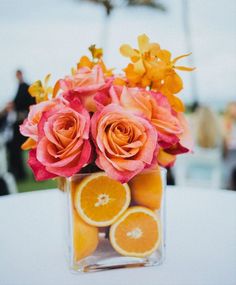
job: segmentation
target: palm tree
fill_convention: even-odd
[[[187,59],[190,67],[191,66],[195,66],[194,61],[194,53],[192,39],[191,29],[190,20],[190,16],[189,1],[187,0],[182,0],[182,11],[183,27],[185,39],[186,47],[188,52],[192,52],[193,54],[189,57]],[[195,72],[191,72],[190,77],[191,92],[192,94],[193,104],[197,104],[199,100],[198,95],[197,85],[196,74]]]
[[[144,6],[156,9],[164,12],[166,9],[164,5],[158,2],[160,1],[156,0],[117,0],[85,0],[88,1],[99,4],[104,6],[106,13],[107,16],[109,16],[114,8],[124,6]]]
[[[166,12],[166,7],[157,0],[85,0],[83,1],[88,1],[99,4],[104,6],[106,14],[105,21],[104,20],[103,30],[101,34],[101,44],[104,50],[106,48],[108,36],[108,31],[109,23],[111,16],[113,10],[118,7],[122,7],[127,6],[131,7],[138,6],[143,6],[158,10],[162,12]]]

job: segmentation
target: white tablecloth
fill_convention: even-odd
[[[70,285],[74,284],[89,285],[142,285],[236,285],[236,192],[221,190],[210,191],[174,188],[168,187],[167,192],[167,245],[166,260],[162,266],[145,268],[129,269],[122,269],[103,272],[82,274],[72,274],[68,269],[64,228],[65,214],[63,210],[64,194],[57,190],[50,190],[31,193],[19,194],[0,198],[0,285]]]

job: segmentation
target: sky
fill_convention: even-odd
[[[106,18],[103,7],[89,2],[76,0],[0,0],[0,107],[3,107],[6,103],[14,98],[17,86],[14,74],[16,69],[22,68],[29,83],[43,78],[46,74],[51,73],[53,82],[69,73],[72,66],[74,66],[81,56],[88,53],[86,48],[94,42],[105,49],[105,61],[109,67],[115,67],[119,72],[127,63],[127,59],[122,57],[119,53],[119,47],[123,42],[136,46],[136,39],[139,34],[146,33],[152,41],[159,42],[162,48],[170,50],[174,56],[186,53],[190,51],[185,39],[183,24],[183,0],[163,0],[167,9],[165,13],[143,7],[134,8],[126,7],[119,7],[113,11],[109,19]],[[191,81],[194,77],[196,85],[196,90],[199,101],[210,105],[214,108],[223,108],[227,102],[236,98],[236,22],[235,18],[236,12],[236,0],[223,1],[217,0],[188,0],[192,44],[191,48],[192,60],[182,60],[181,65],[193,63],[197,68],[194,75],[182,72],[185,87],[180,96],[187,103],[191,103],[194,99]]]

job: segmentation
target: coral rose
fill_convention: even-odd
[[[28,116],[24,121],[22,125],[20,126],[20,130],[21,134],[32,139],[36,142],[38,141],[38,124],[41,118],[43,112],[47,111],[56,106],[57,102],[57,100],[53,100],[49,101],[46,101],[30,106],[30,110]]]
[[[190,144],[190,142],[181,139],[186,131],[186,125],[183,116],[173,110],[170,105],[166,97],[160,93],[155,92],[137,88],[117,87],[113,86],[110,90],[110,94],[113,102],[119,104],[128,110],[135,112],[139,112],[149,119],[155,127],[158,133],[158,143],[163,149],[170,148],[182,142],[186,144],[185,150]],[[182,149],[178,148],[181,154]]]
[[[68,177],[80,171],[81,168],[89,162],[91,153],[91,146],[89,140],[90,117],[88,113],[81,104],[78,98],[74,98],[69,102],[64,102],[61,100],[57,100],[57,105],[49,110],[43,113],[38,125],[38,141],[36,150],[31,150],[29,159],[29,163],[34,173],[37,180],[43,180],[58,176]]]
[[[79,97],[82,103],[89,112],[95,112],[97,109],[96,97],[109,97],[108,92],[111,84],[112,78],[106,79],[103,72],[101,67],[98,65],[96,65],[91,69],[87,67],[79,68],[72,76],[68,76],[60,80],[60,87],[64,92],[66,94],[70,93],[74,95]]]
[[[138,173],[139,173],[144,169],[152,166],[155,161],[156,164],[157,144],[157,132],[150,122],[145,118],[126,110],[120,106],[115,104],[111,104],[104,107],[101,111],[97,111],[93,116],[91,122],[91,130],[93,138],[95,142],[98,158],[97,156],[96,164],[107,173],[110,177],[123,183],[127,182]]]

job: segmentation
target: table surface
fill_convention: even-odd
[[[162,266],[132,269],[123,269],[83,274],[74,274],[69,271],[67,262],[66,245],[64,199],[64,193],[57,190],[50,190],[13,195],[0,198],[0,285],[70,285],[74,284],[89,285],[124,285],[128,284],[141,285],[232,285],[236,285],[236,192],[223,190],[186,189],[175,187],[167,187],[167,241],[166,260]]]

